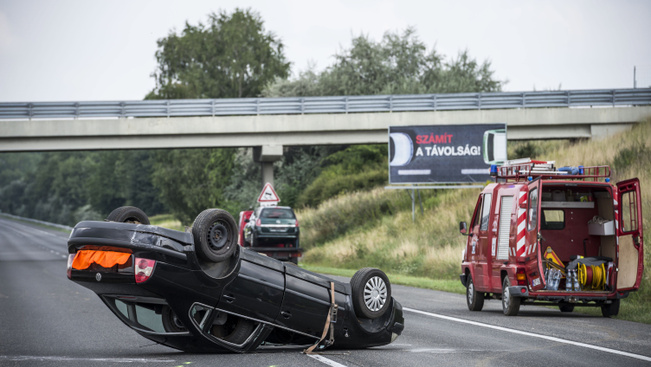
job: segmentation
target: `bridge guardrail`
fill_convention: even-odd
[[[178,100],[109,101],[49,102],[18,102],[0,103],[0,119],[10,119],[97,118],[158,117],[285,114],[342,113],[371,112],[440,111],[451,110],[571,107],[651,105],[651,88],[639,89],[570,90],[564,91],[473,93],[404,95],[305,97],[265,98],[192,99]]]

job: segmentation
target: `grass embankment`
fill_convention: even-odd
[[[389,274],[392,282],[455,292],[464,292],[459,280],[461,254],[465,244],[465,238],[458,233],[458,222],[470,220],[480,189],[450,190],[421,190],[424,212],[420,212],[417,203],[416,220],[412,221],[410,197],[406,191],[377,188],[370,191],[351,193],[332,198],[313,209],[301,210],[297,212],[301,225],[301,244],[307,250],[301,262],[309,269],[331,273],[333,269],[357,269],[369,266],[381,268]],[[509,157],[529,156],[544,160],[555,160],[558,166],[570,165],[574,166],[611,165],[613,182],[637,176],[641,181],[644,228],[649,228],[651,209],[651,118],[631,130],[602,140],[581,141],[573,143],[567,141],[521,142],[509,145]],[[618,318],[651,324],[651,277],[646,270],[640,289],[623,300]],[[600,313],[598,309],[577,308],[577,312]],[[351,276],[355,270],[338,270],[337,274]],[[649,263],[651,251],[645,251],[645,264]]]
[[[182,225],[180,220],[174,218],[174,216],[170,214],[163,214],[159,215],[153,216],[149,218],[152,225],[154,225],[170,229],[181,231],[185,231],[185,227]]]

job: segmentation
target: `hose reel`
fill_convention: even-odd
[[[604,264],[598,265],[586,265],[582,263],[578,263],[578,279],[582,289],[587,290],[587,289],[596,290],[604,290],[605,285],[606,281],[606,272]]]

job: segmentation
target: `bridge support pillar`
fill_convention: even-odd
[[[263,185],[268,182],[274,185],[273,163],[281,159],[283,155],[283,145],[264,145],[262,146],[253,147],[253,152],[254,162],[261,162],[262,180],[261,184]]]

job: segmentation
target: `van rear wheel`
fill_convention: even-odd
[[[468,309],[471,311],[481,311],[483,307],[484,303],[484,292],[477,292],[474,286],[474,283],[471,275],[469,275],[468,280],[466,292],[466,298]]]
[[[507,275],[503,280],[502,305],[504,315],[509,316],[515,316],[519,311],[521,300],[519,297],[515,297],[511,295],[509,289],[510,285],[510,281]]]
[[[559,308],[561,312],[565,313],[569,313],[573,312],[575,306],[573,304],[565,302],[560,302],[559,304]]]
[[[607,317],[609,318],[613,316],[617,316],[619,311],[620,305],[620,301],[619,299],[615,299],[609,304],[603,304],[601,307],[603,317]]]

